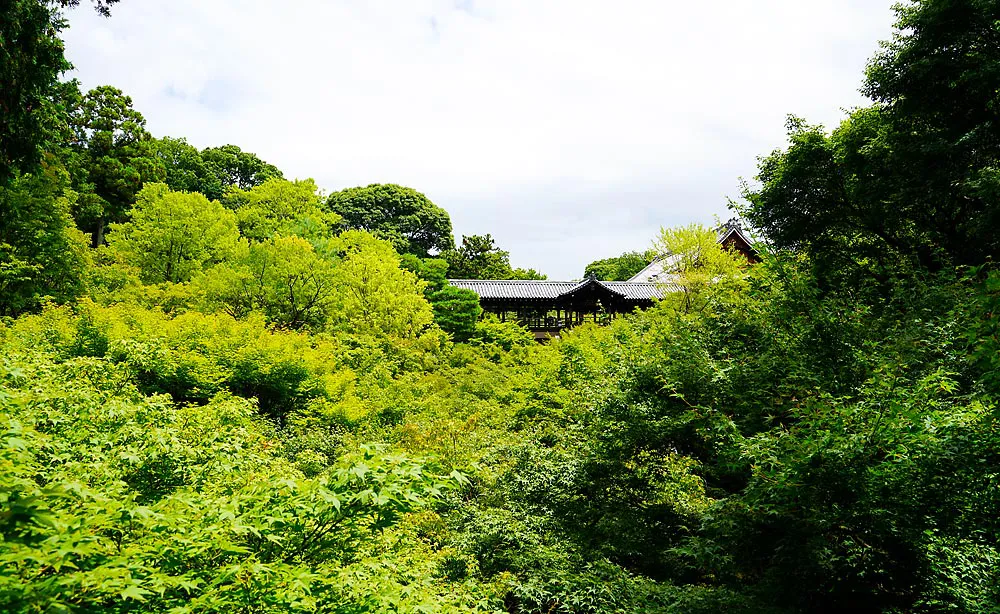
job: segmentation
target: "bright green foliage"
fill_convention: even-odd
[[[86,268],[89,258],[86,238],[75,228],[70,213],[71,204],[77,195],[68,189],[69,180],[64,170],[55,166],[46,166],[33,175],[20,175],[11,182],[8,187],[0,187],[0,210],[4,211],[0,219],[0,315],[14,315],[37,308],[46,297],[59,301],[71,300],[82,293]]]
[[[594,277],[599,280],[618,281],[628,280],[652,262],[656,254],[652,249],[642,253],[635,251],[623,253],[621,256],[594,261],[587,265],[584,272],[584,277]]]
[[[204,295],[208,310],[219,309],[233,316],[242,318],[256,311],[264,314],[268,321],[275,326],[296,329],[306,327],[320,331],[332,316],[340,289],[333,261],[317,253],[309,242],[299,237],[278,237],[259,243],[254,243],[244,250],[244,255],[214,267],[195,281],[196,289]]]
[[[234,214],[198,193],[173,192],[164,184],[148,184],[137,196],[137,200],[130,213],[131,221],[113,226],[109,239],[110,246],[122,259],[135,264],[140,269],[142,278],[146,283],[181,282],[190,280],[193,275],[209,265],[220,262],[239,251],[241,244]]]
[[[482,312],[479,302],[479,296],[473,291],[448,285],[429,296],[435,322],[456,341],[464,341],[471,337]]]
[[[358,231],[348,231],[324,242],[323,252],[319,252],[304,238],[279,236],[261,243],[253,243],[239,256],[211,269],[194,281],[194,289],[204,297],[206,310],[220,309],[236,317],[244,317],[253,312],[262,312],[272,325],[296,329],[306,327],[316,331],[325,329],[351,332],[362,335],[386,335],[402,338],[418,337],[429,326],[433,318],[431,310],[423,295],[424,282],[399,266],[399,257],[388,243]]]
[[[243,151],[236,145],[226,145],[219,147],[212,147],[202,150],[201,157],[204,163],[224,189],[232,186],[246,191],[271,179],[279,179],[283,176],[280,170],[274,166],[265,162],[253,153]]]
[[[496,346],[507,352],[512,351],[516,348],[522,348],[535,345],[534,339],[530,332],[515,323],[509,322],[502,322],[493,314],[489,314],[477,323],[471,342],[475,344],[483,345]]]
[[[288,235],[292,234],[319,241],[330,236],[332,229],[339,221],[339,217],[322,209],[322,196],[312,180],[288,181],[275,177],[249,189],[234,187],[229,189],[222,200],[223,205],[235,212],[241,235],[252,241],[263,241],[279,234]]]
[[[424,284],[414,274],[401,268],[399,257],[390,244],[367,233],[358,231],[346,231],[339,236],[343,256],[336,269],[338,284],[336,307],[330,324],[333,329],[356,332],[360,334],[385,335],[402,338],[412,338],[420,335],[433,321],[432,310],[422,294]]]
[[[332,193],[328,198],[327,206],[330,211],[342,217],[344,228],[368,231],[382,239],[389,241],[399,253],[409,253],[422,258],[427,257],[431,252],[451,249],[454,243],[450,218],[446,211],[433,203],[423,194],[413,189],[393,184],[373,184],[366,187],[351,188]]]
[[[0,372],[4,421],[0,436],[0,525],[4,546],[0,551],[0,606],[6,611],[183,611],[228,612],[252,607],[264,611],[384,610],[395,605],[412,612],[434,587],[421,581],[426,591],[400,591],[408,567],[422,562],[400,554],[403,569],[385,564],[400,547],[388,539],[379,549],[367,546],[400,522],[401,515],[426,506],[449,488],[465,483],[461,475],[435,476],[414,461],[367,447],[345,457],[320,478],[304,479],[274,451],[274,432],[254,416],[252,404],[223,395],[202,406],[177,406],[166,397],[144,397],[132,388],[125,374],[100,360],[81,359],[55,364],[36,354],[6,363]],[[385,584],[379,591],[362,591],[357,579],[376,576]]]
[[[19,318],[9,331],[12,347],[41,349],[61,358],[94,357],[109,361],[130,376],[143,393],[154,394],[166,393],[179,402],[203,403],[220,393],[226,392],[253,399],[262,413],[280,421],[293,412],[304,411],[316,402],[342,403],[364,413],[391,402],[391,396],[381,399],[364,396],[369,408],[358,407],[358,394],[366,395],[370,385],[380,389],[411,368],[426,368],[431,361],[417,362],[405,348],[382,347],[351,335],[340,337],[309,335],[301,332],[273,330],[258,314],[239,320],[221,313],[205,314],[193,311],[174,316],[139,306],[122,303],[105,308],[85,300],[73,307],[48,308],[41,315]],[[358,378],[365,383],[355,388]]]
[[[685,227],[662,228],[655,244],[665,265],[663,270],[670,275],[669,284],[679,290],[666,295],[662,303],[685,313],[704,310],[709,304],[709,291],[716,295],[723,289],[731,290],[739,281],[746,260],[736,253],[719,245],[717,232],[696,223]]]
[[[112,363],[143,392],[149,394],[168,394],[178,402],[204,403],[218,394],[226,392],[253,399],[262,413],[278,419],[295,410],[303,408],[313,399],[334,395],[323,382],[337,370],[337,363],[331,359],[333,349],[315,347],[308,338],[295,333],[269,331],[260,317],[237,321],[226,315],[191,312],[172,318],[160,312],[123,304],[104,309],[84,301],[73,314],[66,308],[53,309],[36,318],[21,318],[12,331],[19,346],[40,348],[63,358],[95,357]]]
[[[715,232],[696,226],[662,231],[657,249],[679,289],[649,309],[617,318],[608,326],[582,325],[540,345],[527,330],[491,316],[478,321],[476,298],[446,286],[446,276],[521,277],[490,237],[467,237],[456,251],[412,232],[442,221],[417,194],[393,185],[340,192],[375,232],[332,232],[313,182],[285,182],[255,157],[230,147],[203,153],[225,167],[225,204],[151,184],[106,247],[80,259],[65,213],[91,198],[86,142],[65,156],[79,191],[68,191],[55,162],[0,189],[0,231],[0,300],[14,317],[0,320],[0,610],[16,612],[478,612],[536,614],[877,612],[881,613],[996,612],[1000,603],[1000,412],[1000,276],[995,269],[996,168],[997,0],[923,0],[899,6],[902,31],[871,64],[866,89],[877,105],[856,111],[832,134],[793,119],[789,148],[760,160],[760,185],[748,192],[747,215],[769,239],[754,266],[717,245]],[[129,162],[127,134],[142,126],[117,94],[107,90],[93,102],[93,146],[113,137],[108,157]],[[153,152],[175,187],[204,178],[191,147],[164,139]]]
[[[499,249],[490,234],[481,236],[477,235],[462,237],[461,245],[456,249],[449,249],[440,255],[448,262],[448,277],[455,279],[545,279],[545,276],[532,269],[511,268],[509,260],[509,252]]]
[[[145,130],[145,118],[132,107],[132,100],[120,90],[111,86],[100,86],[90,91],[75,104],[70,116],[70,125],[74,134],[68,166],[74,178],[74,187],[80,193],[74,213],[82,228],[92,230],[94,247],[103,244],[105,224],[124,220],[126,210],[133,202],[145,182],[162,180],[165,175],[164,168],[153,152],[150,134]]]

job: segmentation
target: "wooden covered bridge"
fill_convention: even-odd
[[[484,313],[494,313],[503,321],[516,321],[532,331],[539,340],[555,336],[562,330],[587,322],[605,324],[618,315],[649,307],[668,293],[680,289],[673,283],[675,276],[672,266],[676,260],[668,255],[656,259],[628,281],[602,281],[592,278],[577,281],[449,279],[450,285],[474,291],[479,297]],[[742,254],[750,263],[758,261],[757,253],[736,219],[732,219],[718,228],[718,241],[723,247]]]
[[[497,314],[503,321],[514,320],[533,332],[538,339],[556,336],[559,331],[585,322],[606,323],[617,315],[652,306],[655,300],[663,297],[670,287],[661,282],[602,281],[592,278],[581,281],[489,280],[449,279],[451,285],[477,292],[484,312]]]

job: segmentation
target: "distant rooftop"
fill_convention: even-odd
[[[741,253],[751,261],[758,260],[757,253],[737,218],[732,218],[717,229],[719,243],[725,247],[733,249]],[[676,277],[672,271],[677,260],[677,256],[673,255],[659,256],[627,281],[632,282],[646,282],[673,283]]]

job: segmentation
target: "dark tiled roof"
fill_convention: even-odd
[[[671,287],[661,284],[646,282],[604,282],[596,280],[571,281],[499,280],[483,280],[453,279],[448,282],[453,286],[471,290],[477,293],[481,299],[555,299],[573,294],[591,284],[597,284],[627,300],[647,300],[663,297],[666,291],[671,291]]]
[[[668,284],[649,282],[640,282],[616,281],[614,282],[600,282],[605,286],[621,294],[629,299],[638,300],[659,299],[664,297],[665,293],[679,290],[680,288],[674,284]]]
[[[452,279],[448,281],[452,286],[472,290],[482,298],[522,298],[526,299],[537,298],[555,298],[577,286],[580,282],[568,281],[503,280]]]

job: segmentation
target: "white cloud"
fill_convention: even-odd
[[[738,176],[753,176],[755,157],[783,144],[785,115],[791,113],[830,125],[842,118],[842,109],[864,103],[858,91],[865,62],[891,30],[891,0],[710,0],[701,2],[561,0],[400,0],[394,1],[124,0],[107,21],[82,8],[73,12],[67,38],[68,54],[86,88],[109,82],[130,94],[155,135],[183,136],[198,147],[234,143],[281,167],[290,177],[313,177],[328,190],[374,182],[397,182],[417,188],[451,213],[457,234],[492,233],[517,265],[535,267],[555,278],[580,276],[586,263],[630,249],[645,249],[660,225],[711,220],[713,214],[725,215],[726,196],[737,196]]]

